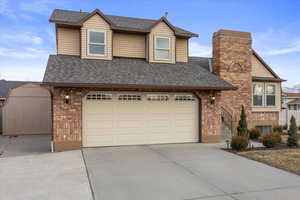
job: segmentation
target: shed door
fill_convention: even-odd
[[[157,93],[129,93],[99,92],[91,92],[83,98],[83,147],[106,146],[131,145],[144,144],[175,143],[198,142],[199,138],[198,123],[198,100],[191,94]]]

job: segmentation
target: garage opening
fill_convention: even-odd
[[[111,146],[147,144],[176,143],[199,142],[199,131],[198,100],[193,94],[173,93],[158,93],[124,92],[90,91],[83,99],[83,147]]]

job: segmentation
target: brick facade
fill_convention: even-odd
[[[53,142],[55,151],[60,151],[77,149],[81,148],[82,138],[82,99],[89,91],[97,89],[87,89],[53,88]],[[220,114],[220,92],[197,92],[197,97],[201,98],[202,112],[201,120],[202,132],[202,137],[201,135],[202,142],[216,142],[220,141],[220,127],[221,123]],[[70,104],[64,104],[64,97],[67,93],[70,97]],[[212,103],[210,99],[211,96],[215,96],[215,102]]]
[[[221,91],[221,107],[231,114],[234,127],[232,131],[236,131],[236,126],[238,122],[240,115],[242,104],[245,108],[246,114],[249,120],[251,117],[251,109],[252,105],[251,101],[252,89],[252,79],[251,72],[252,68],[251,61],[252,51],[251,44],[252,42],[250,33],[244,32],[231,31],[223,30],[214,33],[213,42],[213,60],[214,72],[218,75],[224,80],[232,84],[238,88],[237,90],[225,91]]]
[[[279,112],[252,112],[251,119],[249,124],[249,128],[252,128],[256,126],[270,126],[268,125],[274,126],[279,124]]]

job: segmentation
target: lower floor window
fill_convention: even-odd
[[[272,126],[256,126],[257,129],[260,130],[261,133],[268,133],[272,131]]]

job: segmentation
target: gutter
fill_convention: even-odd
[[[41,84],[46,86],[61,87],[69,87],[88,88],[92,88],[113,89],[117,90],[124,89],[137,90],[144,89],[165,90],[183,90],[181,91],[188,90],[192,91],[199,90],[208,90],[206,91],[213,90],[237,90],[238,88],[234,86],[218,86],[220,87],[214,86],[166,86],[160,85],[162,86],[154,85],[143,85],[123,84],[106,84],[86,83],[58,83],[48,82],[44,82]]]

